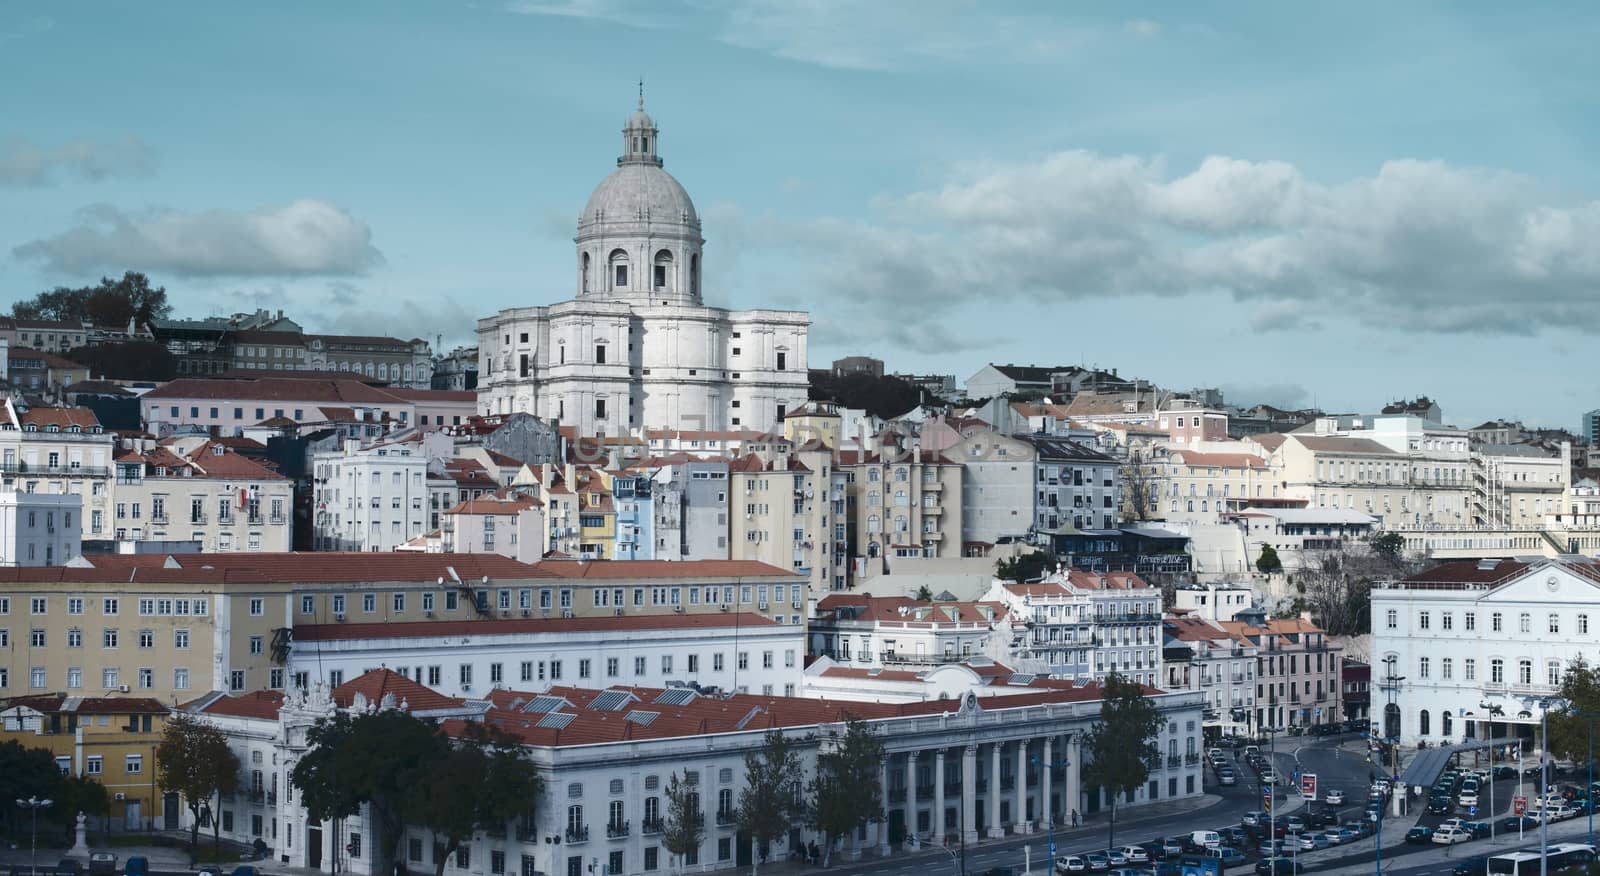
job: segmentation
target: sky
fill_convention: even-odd
[[[937,0],[357,0],[244,4],[8,0],[0,19],[0,293],[7,301],[133,269],[148,273],[186,317],[280,308],[310,329],[473,342],[474,320],[501,308],[556,303],[577,291],[572,239],[587,194],[612,169],[641,78],[667,167],[689,190],[703,218],[707,303],[810,310],[812,366],[851,354],[877,355],[891,370],[969,376],[987,362],[1103,366],[1171,388],[1222,387],[1230,401],[1367,413],[1398,398],[1429,394],[1460,427],[1497,417],[1571,428],[1600,398],[1583,358],[1600,323],[1600,89],[1600,10],[1586,4],[1392,3],[1092,3]]]

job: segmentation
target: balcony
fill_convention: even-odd
[[[963,662],[967,656],[950,653],[930,655],[926,654],[906,654],[888,651],[878,653],[879,661],[885,664],[934,664],[938,665]]]
[[[248,525],[257,526],[261,525],[264,519],[261,515],[257,514],[247,516],[246,521]]]
[[[726,827],[735,824],[736,820],[736,816],[734,812],[727,810],[719,810],[715,816],[715,822],[718,827]]]
[[[906,791],[904,787],[895,787],[890,790],[888,799],[892,802],[901,802],[905,801]]]
[[[538,832],[535,825],[522,820],[519,820],[515,830],[515,837],[518,842],[538,842]]]
[[[631,822],[624,821],[620,823],[609,823],[606,829],[607,837],[612,839],[626,837],[630,835],[630,830]]]
[[[274,514],[269,516],[269,520],[268,521],[270,525],[283,525],[287,523],[287,517],[283,514]]]
[[[565,831],[565,841],[569,844],[588,842],[589,838],[589,828],[585,825],[579,826],[568,826]]]
[[[1185,755],[1184,760],[1186,765],[1195,765],[1199,763],[1200,759],[1200,755],[1194,751]]]
[[[27,463],[0,464],[0,474],[9,475],[33,475],[104,478],[110,476],[110,469],[103,467],[81,467]]]
[[[647,818],[641,822],[641,835],[658,835],[663,832],[664,824],[662,820],[658,818],[653,819]]]
[[[1174,755],[1169,755],[1166,759],[1166,768],[1173,769],[1180,767],[1182,763],[1181,757]]]

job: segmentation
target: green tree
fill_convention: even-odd
[[[53,796],[54,804],[52,808],[53,817],[61,821],[65,829],[65,837],[69,846],[76,840],[76,814],[81,812],[89,816],[106,817],[110,810],[110,798],[104,786],[90,777],[69,776],[62,779]]]
[[[82,321],[109,328],[125,328],[131,321],[141,327],[152,320],[168,318],[172,310],[164,287],[151,287],[147,275],[129,270],[119,279],[103,278],[97,286],[76,288],[58,287],[12,305],[12,315],[17,318],[68,321]]]
[[[237,790],[241,763],[229,747],[225,735],[216,727],[187,714],[177,714],[168,720],[155,754],[158,782],[164,790],[180,794],[192,816],[190,850],[191,858],[197,853],[198,835],[202,806],[216,814],[218,807],[212,804],[212,799]],[[219,837],[218,819],[213,816],[214,837]]]
[[[674,772],[670,777],[665,793],[667,806],[662,833],[662,844],[674,858],[675,866],[681,868],[685,855],[699,848],[704,835],[704,818],[700,803],[700,796],[694,787],[679,779],[678,773]]]
[[[1031,551],[1009,559],[1001,558],[996,565],[996,576],[1004,580],[1023,582],[1040,578],[1047,573],[1050,558],[1043,551]]]
[[[465,735],[415,768],[412,793],[405,801],[406,821],[427,827],[445,842],[441,853],[435,856],[435,876],[442,876],[446,863],[464,841],[483,829],[503,828],[506,822],[530,810],[530,801],[538,798],[543,789],[543,779],[532,762],[522,756],[521,745],[502,730],[469,723]]]
[[[762,749],[745,753],[745,786],[738,798],[737,821],[739,829],[752,837],[752,873],[756,872],[763,853],[772,842],[786,835],[799,812],[797,793],[803,778],[798,751],[782,731],[775,728],[767,733]]]
[[[1398,563],[1401,559],[1405,544],[1404,536],[1396,532],[1386,532],[1374,536],[1371,540],[1372,551],[1392,563]]]
[[[20,823],[20,809],[10,801],[32,798],[54,799],[62,778],[51,751],[41,748],[29,748],[14,740],[0,741],[0,804],[0,808],[4,813],[0,819],[15,834]]]
[[[817,757],[816,774],[810,785],[812,825],[824,836],[823,866],[828,866],[832,848],[837,839],[871,822],[882,820],[884,816],[879,774],[884,753],[883,745],[862,721],[852,719],[847,722],[844,734],[836,739],[826,740]]]
[[[1256,562],[1257,570],[1264,574],[1269,574],[1283,571],[1282,563],[1272,545],[1264,543],[1261,555]]]
[[[431,723],[403,711],[388,709],[354,715],[343,713],[320,720],[308,731],[309,750],[295,766],[290,779],[302,792],[301,802],[310,817],[323,821],[355,815],[363,804],[367,805],[376,829],[372,844],[374,873],[390,873],[403,858],[399,848],[405,833],[408,799],[417,793],[419,780],[448,750],[448,742]]]
[[[922,584],[919,588],[914,598],[918,601],[929,602],[933,602],[933,595],[928,585]]]
[[[877,377],[859,373],[836,376],[825,370],[814,370],[809,373],[810,386],[808,396],[813,401],[832,401],[845,408],[866,410],[869,414],[884,419],[896,418],[915,408],[922,400],[922,391],[909,382],[892,376]]]
[[[1111,800],[1108,847],[1115,847],[1115,822],[1118,798],[1142,786],[1148,779],[1151,764],[1160,755],[1154,739],[1159,730],[1161,719],[1158,711],[1145,695],[1140,684],[1113,673],[1105,681],[1100,718],[1086,734],[1083,747],[1086,761],[1083,771],[1084,780],[1092,787],[1106,789]]]
[[[1561,709],[1551,711],[1548,719],[1549,749],[1554,757],[1587,763],[1591,752],[1590,744],[1591,718],[1600,723],[1600,668],[1590,663],[1580,655],[1572,660],[1563,674],[1560,695],[1565,702]]]

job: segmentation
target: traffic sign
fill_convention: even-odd
[[[1512,802],[1513,814],[1517,816],[1521,816],[1525,814],[1527,807],[1527,797],[1523,795],[1515,795]]]
[[[1315,801],[1317,794],[1317,776],[1313,773],[1303,773],[1300,777],[1301,796],[1310,801]]]

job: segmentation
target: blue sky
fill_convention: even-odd
[[[668,166],[695,198],[705,223],[707,300],[726,305],[804,307],[813,313],[812,364],[850,353],[876,353],[897,370],[973,373],[984,361],[1101,364],[1175,388],[1222,385],[1233,399],[1367,411],[1397,397],[1430,393],[1458,425],[1501,416],[1575,428],[1579,412],[1600,405],[1582,355],[1600,322],[1600,174],[1590,156],[1599,131],[1594,54],[1600,16],[1582,3],[1525,8],[1491,4],[1045,3],[645,0],[357,0],[239,5],[12,0],[0,9],[0,291],[12,298],[129,269],[146,270],[189,315],[281,306],[311,328],[470,340],[473,320],[502,307],[554,302],[573,293],[571,235],[588,191],[611,169],[640,76]]]

